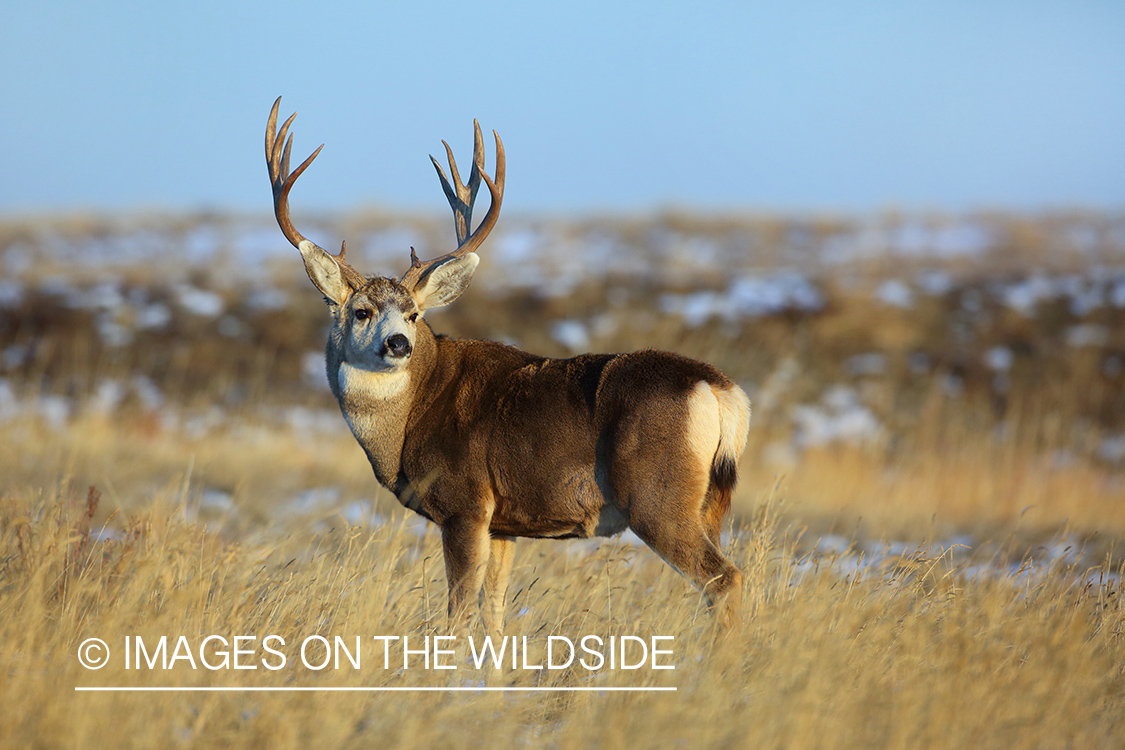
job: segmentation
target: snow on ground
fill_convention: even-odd
[[[22,285],[18,282],[12,279],[0,279],[0,309],[11,309],[18,308],[22,302],[24,297],[24,290]]]
[[[903,308],[909,308],[913,306],[913,298],[914,294],[910,286],[901,280],[893,278],[883,281],[875,291],[875,296],[879,301],[888,306]]]
[[[582,353],[589,350],[590,338],[586,327],[582,322],[575,320],[560,320],[551,325],[551,338],[574,354]]]
[[[793,407],[791,416],[795,425],[794,446],[800,449],[837,443],[862,444],[877,440],[883,436],[884,428],[871,410],[861,402],[855,390],[845,385],[837,385],[828,389],[817,404],[800,404]]]
[[[1006,372],[1011,369],[1014,359],[1014,354],[1008,347],[1002,346],[996,346],[989,349],[985,352],[984,359],[986,366],[990,369],[997,372]]]
[[[224,303],[222,297],[216,293],[187,284],[178,284],[173,289],[179,306],[190,314],[205,318],[216,318],[224,311]]]
[[[666,216],[577,221],[513,215],[503,218],[483,252],[491,262],[488,285],[544,289],[559,294],[588,278],[618,275],[668,280],[718,268],[731,275],[753,272],[767,256],[771,263],[822,271],[846,263],[878,258],[961,262],[999,252],[1031,233],[1056,256],[1067,253],[1098,262],[1125,254],[1125,219],[1117,216],[1047,216],[1043,217],[987,216],[915,217],[890,215],[841,220],[828,227],[812,219],[780,217],[777,223],[751,218],[701,216],[682,223]],[[215,214],[177,217],[105,218],[84,225],[50,220],[13,234],[6,247],[0,246],[5,279],[25,279],[44,258],[72,269],[159,265],[160,273],[174,281],[184,281],[183,269],[212,265],[240,283],[259,274],[263,266],[275,260],[298,261],[298,256],[266,213],[252,217]],[[339,239],[348,239],[352,257],[375,267],[364,272],[401,273],[413,246],[421,256],[445,253],[453,240],[448,218],[436,212],[428,217],[387,214],[375,218],[322,216],[309,221],[303,231],[334,253]],[[938,273],[916,278],[918,288],[929,295],[941,295],[949,282]],[[1011,289],[1012,304],[1023,309],[1042,295],[1042,288]],[[1113,297],[1125,306],[1125,280],[1119,277]],[[0,287],[0,305],[12,292]],[[1077,306],[1091,304],[1078,297]]]
[[[690,327],[698,327],[715,318],[730,322],[791,311],[804,312],[819,312],[827,302],[823,293],[806,277],[794,271],[783,271],[778,273],[738,276],[732,280],[725,292],[701,291],[682,294],[663,294],[659,300],[660,309],[667,314],[679,315]]]

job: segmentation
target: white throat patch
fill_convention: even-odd
[[[409,382],[409,373],[405,368],[384,372],[367,370],[343,363],[338,370],[338,383],[342,396],[349,400],[386,400],[394,398],[404,391]]]

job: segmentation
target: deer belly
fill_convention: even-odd
[[[607,502],[599,488],[592,471],[583,470],[554,482],[537,482],[524,487],[522,493],[514,488],[510,496],[499,500],[492,519],[491,528],[494,533],[523,537],[544,538],[569,538],[613,535],[626,527],[625,518]]]

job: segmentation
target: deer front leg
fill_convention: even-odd
[[[487,520],[451,518],[442,525],[442,543],[449,589],[448,606],[448,627],[451,634],[457,634],[471,622],[473,614],[469,606],[476,602],[484,582],[490,551],[490,538]]]
[[[490,543],[490,550],[481,599],[482,610],[485,626],[489,634],[496,638],[502,637],[502,633],[506,598],[511,571],[514,549],[514,541],[511,537],[501,536],[492,536]]]

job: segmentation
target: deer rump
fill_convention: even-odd
[[[492,534],[517,537],[562,538],[614,535],[639,520],[697,524],[707,516],[721,519],[728,509],[739,457],[749,416],[740,414],[741,390],[715,367],[674,354],[651,350],[625,354],[587,354],[568,359],[544,358],[498,343],[437,338],[439,354],[430,384],[418,391],[425,403],[407,423],[396,493],[406,506],[440,524],[455,516],[485,517]]]

